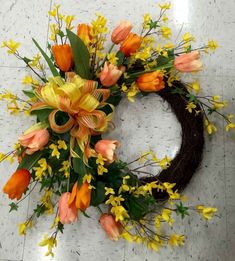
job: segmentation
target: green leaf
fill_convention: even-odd
[[[51,113],[53,109],[41,109],[39,110],[35,110],[31,112],[32,115],[36,115],[39,122],[40,122],[48,121],[49,114]]]
[[[9,212],[16,211],[17,211],[19,206],[13,202],[9,204],[10,208]]]
[[[30,170],[38,161],[42,156],[43,152],[42,151],[38,151],[36,152],[31,155],[25,155],[25,156],[22,160],[17,169],[25,169]]]
[[[85,211],[81,211],[83,215],[87,218],[91,218]]]
[[[60,231],[63,235],[64,226],[61,222],[58,222],[57,228],[59,232]]]
[[[118,58],[117,65],[118,66],[122,65],[124,61],[125,56],[123,52],[119,51],[116,53],[116,57]]]
[[[38,217],[43,214],[46,210],[46,208],[44,204],[39,204],[41,205],[36,205],[38,206],[34,209],[34,213],[36,214],[36,217]]]
[[[26,96],[30,98],[34,98],[35,96],[35,92],[34,94],[33,90],[23,90],[23,92]]]
[[[32,39],[34,43],[39,50],[46,61],[54,77],[59,76],[59,73],[49,57],[48,56],[39,45],[35,39],[34,38]]]
[[[85,165],[83,161],[83,154],[81,150],[78,145],[79,144],[76,144],[74,150],[80,158],[74,158],[72,159],[74,172],[78,174],[79,175],[79,179],[78,181],[81,185],[82,181],[83,177],[84,177],[86,173],[87,175],[87,170]]]
[[[181,215],[182,220],[185,216],[189,216],[188,207],[185,207],[182,203],[181,201],[180,204],[176,204],[177,209],[176,211],[177,215]]]
[[[80,38],[75,34],[71,31],[67,29],[67,35],[70,42],[73,54],[75,66],[75,72],[83,78],[86,79],[90,79],[90,55],[88,50],[86,46]]]
[[[187,94],[186,96],[189,100],[189,102],[196,102],[197,101],[197,97],[195,95],[191,94]]]
[[[105,195],[105,184],[104,182],[98,181],[95,187],[97,188],[92,190],[91,201],[91,205],[93,206],[97,206],[102,203],[103,203],[103,200],[104,202],[106,196]]]

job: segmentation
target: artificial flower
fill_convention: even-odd
[[[199,214],[200,213],[203,217],[204,219],[208,220],[212,219],[213,215],[217,212],[217,208],[210,207],[206,207],[202,205],[198,205],[196,208]]]
[[[35,130],[30,128],[30,129],[26,131],[23,135],[18,138],[19,142],[22,146],[26,148],[26,149],[25,153],[30,155],[37,151],[41,149],[48,143],[49,139],[49,133],[45,127],[39,124],[36,124],[38,129]]]
[[[164,76],[162,72],[160,71],[154,71],[156,72],[148,73],[144,74],[139,77],[136,82],[138,87],[141,91],[148,92],[155,92],[160,90],[164,88],[164,82],[163,78]]]
[[[200,60],[199,61],[200,55],[201,54],[197,51],[191,51],[193,52],[183,54],[176,57],[174,63],[174,65],[175,69],[181,72],[193,72],[200,71],[202,68],[202,64]]]
[[[118,81],[121,76],[123,72],[120,68],[119,70],[118,67],[112,64],[105,62],[104,67],[101,72],[100,77],[101,84],[106,87],[109,87],[113,85]]]
[[[91,27],[87,24],[81,23],[83,24],[79,24],[77,28],[77,34],[82,41],[87,45],[91,43],[92,38],[91,31]]]
[[[12,175],[5,185],[3,189],[3,192],[7,194],[8,194],[9,198],[11,199],[15,199],[19,200],[22,196],[22,195],[26,190],[29,184],[31,177],[30,172],[26,169],[19,169]]]
[[[136,34],[132,33],[130,33],[123,43],[121,44],[120,51],[125,54],[124,55],[128,57],[129,56],[134,53],[140,48],[141,44],[141,37]]]
[[[105,231],[108,236],[111,240],[116,241],[119,239],[122,232],[122,227],[120,222],[115,221],[114,215],[105,213],[101,215],[99,221],[102,227]]]
[[[116,158],[115,153],[114,153],[116,149],[119,145],[119,142],[116,140],[99,140],[95,145],[95,151],[99,154],[101,154],[103,158],[104,158],[109,162],[107,163],[112,163],[115,159]]]
[[[72,202],[69,206],[68,202],[69,198],[70,198],[71,194],[70,192],[66,192],[62,194],[59,200],[58,206],[59,210],[58,215],[59,213],[60,222],[63,224],[68,224],[76,221],[78,217],[78,211],[75,205],[75,202]]]
[[[73,64],[73,56],[71,46],[67,44],[62,44],[64,45],[56,45],[52,46],[52,52],[55,59],[57,65],[61,71],[66,72],[67,72],[72,68]]]
[[[132,28],[132,24],[130,22],[126,21],[124,21],[120,22],[120,23],[117,27],[116,26],[112,33],[111,37],[112,41],[114,44],[118,44],[125,40],[129,34]]]
[[[72,192],[68,201],[69,206],[70,206],[75,203],[76,208],[82,210],[80,211],[85,211],[90,205],[91,195],[91,191],[90,186],[88,182],[84,182],[79,188],[78,186],[78,182],[76,182],[73,187]]]

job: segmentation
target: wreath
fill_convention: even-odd
[[[167,25],[166,11],[170,8],[170,4],[160,4],[160,13],[157,19],[152,18],[149,14],[145,14],[141,34],[133,33],[131,22],[123,21],[113,29],[111,36],[112,45],[107,53],[104,48],[108,30],[105,17],[99,15],[89,24],[79,24],[75,34],[73,24],[74,16],[61,14],[57,4],[48,14],[56,21],[50,25],[51,34],[46,53],[33,38],[33,41],[40,53],[31,58],[21,55],[19,43],[12,40],[3,42],[3,46],[13,55],[24,62],[36,76],[27,75],[22,82],[29,87],[22,92],[29,98],[23,98],[9,91],[1,92],[0,99],[7,101],[9,113],[17,115],[21,112],[36,117],[36,123],[24,132],[19,138],[12,151],[0,154],[0,160],[18,160],[18,167],[2,189],[13,200],[10,204],[10,211],[17,211],[20,204],[38,185],[43,193],[31,216],[18,227],[21,236],[34,225],[35,219],[44,214],[53,215],[52,233],[44,237],[40,245],[48,248],[46,255],[53,255],[53,249],[57,243],[57,234],[64,231],[64,225],[77,221],[79,212],[89,217],[87,209],[91,206],[96,207],[101,213],[99,222],[111,240],[125,239],[146,245],[149,249],[157,251],[164,245],[177,246],[184,246],[184,235],[165,231],[174,224],[174,215],[180,215],[183,219],[192,212],[198,212],[208,221],[218,209],[200,204],[196,206],[189,206],[185,203],[186,197],[180,193],[185,187],[201,162],[204,142],[204,126],[210,136],[217,129],[212,120],[215,114],[227,121],[226,130],[235,129],[235,125],[232,121],[232,115],[225,115],[221,111],[227,104],[218,96],[201,95],[199,81],[185,82],[181,76],[185,73],[194,73],[203,69],[199,56],[215,50],[218,46],[215,41],[209,40],[207,44],[199,48],[193,48],[194,38],[189,32],[184,34],[181,41],[174,45],[169,42],[171,30]],[[102,134],[115,128],[112,118],[116,108],[123,97],[133,103],[136,97],[157,94],[169,103],[182,127],[182,142],[179,152],[173,160],[168,157],[158,158],[152,147],[131,162],[119,159],[116,154],[116,150],[120,144],[117,140],[102,139]],[[160,166],[162,172],[146,171],[146,167]],[[47,76],[47,66],[52,74]],[[139,163],[138,167],[133,168],[133,163]]]

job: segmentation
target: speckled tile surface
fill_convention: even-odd
[[[201,201],[208,204],[216,205],[219,209],[218,217],[208,224],[204,222],[196,215],[189,218],[183,226],[179,226],[179,231],[186,234],[188,239],[183,249],[164,249],[158,254],[149,252],[145,248],[121,241],[117,243],[110,242],[105,236],[98,223],[98,213],[91,207],[88,212],[92,217],[90,220],[80,215],[78,223],[65,227],[64,235],[58,238],[58,247],[55,252],[55,261],[150,261],[157,260],[196,261],[234,261],[235,252],[235,133],[229,134],[221,130],[211,139],[206,137],[206,143],[203,162],[185,191],[190,201],[196,204]],[[195,35],[199,43],[211,38],[218,40],[220,47],[216,53],[203,59],[205,66],[205,71],[193,77],[200,80],[204,93],[212,93],[220,95],[230,102],[231,107],[226,110],[235,113],[235,18],[234,14],[235,6],[235,0],[172,0],[172,8],[169,13],[172,22],[173,34],[175,38],[180,28]],[[155,149],[158,155],[168,155],[173,157],[179,147],[181,139],[181,129],[175,117],[171,112],[167,104],[158,96],[139,99],[133,105],[124,100],[120,105],[115,116],[116,129],[106,136],[119,139],[122,144],[118,155],[126,159],[133,159],[138,153],[151,147]],[[45,249],[38,247],[38,243],[51,225],[50,217],[42,217],[33,229],[24,237],[18,237],[17,224],[23,221],[31,212],[38,197],[37,193],[33,195],[21,205],[18,215],[8,214],[8,201],[6,196],[0,193],[0,260],[46,261],[53,259],[44,257]],[[44,49],[46,44],[49,18],[47,12],[54,0],[10,0],[6,1],[0,0],[1,31],[0,36],[0,41],[11,38],[22,42],[21,50],[26,54],[32,54],[35,49],[30,41],[32,37],[37,38]],[[77,22],[89,22],[97,11],[107,17],[111,29],[119,20],[128,18],[134,25],[136,31],[138,30],[143,14],[149,12],[155,13],[156,0],[108,0],[60,0],[64,13],[77,15]],[[8,151],[22,131],[30,125],[29,119],[6,115],[4,104],[0,103],[0,124],[1,128],[0,143],[0,151]],[[20,62],[5,54],[4,50],[0,50],[0,90],[9,89],[19,92],[21,86],[20,81],[27,72]],[[0,164],[0,190],[8,178],[8,174],[14,171],[16,165]]]

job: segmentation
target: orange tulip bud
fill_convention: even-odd
[[[30,155],[37,151],[41,149],[48,143],[49,139],[49,132],[45,129],[38,129],[23,135],[18,138],[19,142],[22,146],[27,148],[25,152]]]
[[[91,27],[89,25],[82,23],[83,24],[79,24],[77,28],[77,34],[82,41],[87,45],[89,45],[90,44],[92,39],[91,32]]]
[[[155,92],[160,90],[164,88],[164,86],[163,73],[159,71],[154,71],[156,72],[148,73],[144,74],[139,77],[136,82],[139,89],[144,92]]]
[[[132,24],[129,22],[127,21],[123,21],[113,30],[111,38],[113,43],[116,44],[118,44],[125,40],[129,34],[132,28]]]
[[[59,208],[59,214],[60,222],[63,224],[68,224],[73,222],[77,220],[78,216],[78,211],[75,205],[75,202],[73,202],[69,207],[68,202],[68,201],[70,197],[71,193],[67,192],[62,194],[59,200],[58,206]]]
[[[75,201],[75,204],[76,208],[82,210],[80,211],[84,211],[90,206],[91,194],[91,189],[89,188],[89,184],[88,182],[84,182],[81,186],[82,187],[78,188],[78,183],[76,182],[73,187],[72,192],[69,199],[68,204],[70,207]]]
[[[183,54],[176,57],[174,63],[174,68],[181,72],[191,72],[200,71],[202,68],[202,64],[200,60],[199,61],[200,55],[201,54],[197,51],[191,51],[193,52]]]
[[[120,222],[116,222],[114,216],[110,214],[105,214],[107,213],[103,214],[102,214],[99,220],[102,227],[105,231],[108,236],[111,240],[116,241],[118,240],[122,232],[122,227]]]
[[[99,154],[101,154],[107,161],[108,159],[108,163],[112,163],[115,159],[116,157],[114,152],[119,145],[119,142],[116,140],[99,140],[95,145],[95,151]]]
[[[19,169],[21,170],[17,170],[10,178],[5,185],[3,189],[3,192],[7,194],[8,194],[9,198],[13,200],[14,199],[20,200],[18,199],[20,199],[27,188],[30,182],[31,177],[30,172],[26,169]]]
[[[130,33],[123,43],[122,44],[120,48],[120,51],[124,53],[124,55],[128,57],[129,56],[134,53],[140,48],[141,44],[141,37],[136,34]]]
[[[56,45],[52,46],[52,52],[55,59],[57,65],[61,71],[66,72],[70,70],[72,68],[73,64],[73,58],[71,46],[67,44],[63,44],[65,45]]]
[[[109,64],[106,62],[105,61],[104,67],[101,72],[100,77],[101,84],[106,87],[109,87],[115,84],[121,76],[123,72],[123,69],[119,70],[118,67],[111,64]]]

